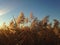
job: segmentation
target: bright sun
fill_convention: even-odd
[[[0,16],[5,14],[9,11],[5,9],[1,9],[0,12]]]
[[[0,10],[0,15],[4,15],[6,12],[4,10]]]
[[[0,13],[0,15],[4,15],[4,13]]]

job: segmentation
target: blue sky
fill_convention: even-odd
[[[1,13],[0,17],[0,25],[4,22],[6,22],[8,24],[11,20],[13,17],[13,16],[17,17],[21,11],[23,12],[26,17],[27,17],[31,14],[29,13],[32,12],[34,16],[39,18],[39,20],[48,15],[50,16],[49,20],[50,18],[50,21],[56,18],[57,19],[60,21],[60,0],[0,0],[0,15]],[[2,11],[3,12],[1,12],[1,11]],[[4,14],[3,15],[3,13],[4,13]]]

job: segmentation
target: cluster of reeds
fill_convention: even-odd
[[[6,27],[6,29],[5,28],[4,29],[2,28],[2,29],[0,29],[0,45],[60,45],[60,22],[58,20],[54,19],[53,27],[52,24],[48,22],[49,21],[48,18],[49,16],[46,16],[44,19],[41,20],[41,21],[36,18],[32,16],[32,14],[30,16],[31,17],[31,21],[30,20],[28,20],[28,18],[26,20],[27,23],[30,22],[31,24],[29,26],[26,25],[26,26],[19,28],[19,24],[21,24],[21,22],[24,22],[24,20],[23,19],[25,19],[25,18],[20,18],[24,16],[20,16],[16,21],[16,22],[13,22],[13,20],[8,27]],[[15,19],[14,20],[15,21]],[[23,14],[22,14],[23,15]],[[21,20],[22,19],[22,20]]]

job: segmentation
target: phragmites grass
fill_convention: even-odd
[[[38,20],[37,17],[35,17],[32,15],[32,13],[30,14],[30,18],[25,18],[23,13],[20,14],[20,17],[18,16],[18,18],[17,19],[14,18],[15,19],[10,22],[10,25],[8,26],[5,25],[5,23],[4,24],[3,27],[0,29],[0,45],[60,45],[60,22],[56,19],[55,19],[53,24],[48,22],[49,21],[48,18],[49,18],[49,16],[46,16],[46,17],[45,16],[43,20]],[[30,19],[31,18],[31,19]]]

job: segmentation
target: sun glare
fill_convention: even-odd
[[[0,15],[4,15],[6,12],[4,10],[0,10]]]
[[[10,11],[7,9],[0,9],[0,16],[5,14]]]

